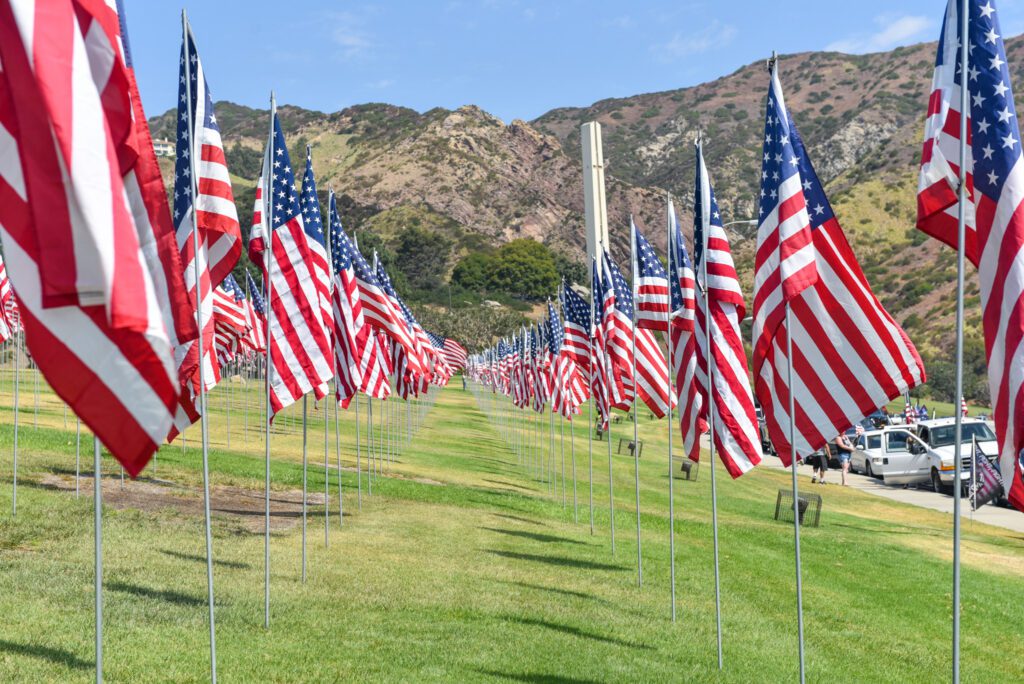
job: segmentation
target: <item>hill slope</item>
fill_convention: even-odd
[[[579,125],[592,119],[602,122],[607,170],[609,216],[614,256],[624,262],[628,251],[628,218],[631,213],[657,246],[664,249],[663,198],[667,190],[676,195],[683,226],[689,228],[693,172],[692,140],[703,130],[707,160],[726,219],[749,218],[756,211],[766,75],[763,63],[754,63],[714,81],[689,88],[599,101],[588,107],[554,109],[531,123],[516,120],[507,124],[474,106],[419,112],[386,104],[363,104],[330,114],[284,105],[279,111],[297,165],[307,144],[311,146],[323,196],[329,186],[336,190],[346,226],[392,247],[402,229],[412,226],[445,236],[454,247],[443,258],[447,277],[460,257],[524,237],[539,240],[571,261],[585,262]],[[780,75],[794,116],[856,253],[882,302],[907,329],[927,357],[944,355],[952,335],[954,255],[914,230],[916,166],[935,50],[934,42],[875,54],[805,53],[780,57]],[[218,117],[226,143],[243,226],[251,215],[254,182],[259,173],[267,112],[224,102],[218,105]],[[983,400],[985,391],[977,372],[982,371],[976,285],[968,277],[968,343],[976,365],[971,394]],[[748,297],[752,283],[753,241],[750,235],[735,235],[733,248]],[[1017,83],[1024,83],[1024,38],[1011,38],[1006,45]],[[152,119],[156,137],[174,137],[174,111]]]

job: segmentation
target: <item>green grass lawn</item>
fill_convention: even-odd
[[[300,526],[280,528],[272,536],[272,625],[263,629],[263,533],[231,516],[214,517],[219,674],[224,681],[507,681],[534,682],[672,681],[774,682],[795,680],[797,671],[792,526],[772,521],[777,489],[788,488],[789,473],[764,467],[734,482],[718,467],[725,670],[716,666],[709,471],[702,470],[696,483],[675,479],[678,622],[669,616],[667,426],[640,416],[643,588],[637,586],[633,460],[614,455],[616,554],[610,549],[606,442],[594,442],[595,535],[589,532],[587,422],[579,419],[575,432],[578,522],[574,521],[569,426],[565,430],[566,501],[563,506],[557,419],[554,487],[517,457],[459,382],[441,394],[411,443],[372,487],[362,476],[362,509],[357,508],[353,414],[341,412],[345,523],[338,529],[333,471],[330,546],[324,547],[323,506],[311,506],[308,582],[300,583]],[[804,596],[809,681],[930,682],[950,678],[951,518],[835,486],[815,489],[825,499],[821,527],[803,530]],[[93,539],[91,498],[48,486],[57,479],[74,482],[74,417],[64,430],[62,405],[43,388],[35,427],[31,374],[22,381],[18,516],[10,516],[12,416],[7,408],[0,419],[0,681],[89,681],[93,675]],[[202,681],[209,676],[203,519],[188,510],[108,507],[105,512],[105,666],[108,681]],[[1013,533],[964,521],[963,681],[1004,682],[1024,680],[1024,614],[1016,598],[1024,592],[1024,539]],[[262,497],[263,443],[257,413],[259,386],[233,386],[229,448],[224,386],[212,394],[211,465],[215,487],[243,487]],[[300,411],[295,409],[278,419],[272,439],[275,496],[302,486]],[[197,500],[200,481],[197,430],[191,429],[184,454],[178,443],[160,450],[156,473],[162,486]],[[323,410],[311,411],[309,488],[323,494]],[[9,374],[0,378],[0,406],[11,406]],[[613,439],[632,436],[631,422],[615,423]],[[83,471],[91,470],[91,438],[83,438]],[[150,486],[151,467],[126,490]],[[119,470],[108,456],[105,477],[116,478]],[[540,436],[547,445],[548,416],[542,417]],[[249,407],[249,433],[243,434],[245,400]],[[366,402],[359,407],[365,441]]]

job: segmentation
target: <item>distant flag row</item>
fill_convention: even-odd
[[[677,401],[684,451],[691,459],[699,458],[699,437],[713,425],[715,446],[729,473],[736,478],[760,463],[762,455],[754,398],[762,405],[770,438],[784,463],[808,455],[876,409],[925,382],[924,366],[913,344],[874,296],[831,208],[786,106],[777,72],[773,66],[767,100],[754,295],[754,392],[751,387],[740,327],[746,308],[727,237],[698,140],[694,210],[694,261],[690,259],[671,201],[668,205],[669,267],[666,271],[647,239],[631,220],[633,283],[628,283],[606,249],[592,265],[592,308],[568,287],[560,293],[565,325],[544,326],[555,339],[550,355],[562,348],[586,386],[578,396],[593,396],[602,422],[606,425],[612,409],[626,409],[639,399],[659,418]],[[573,396],[572,373],[554,372],[535,360],[532,331],[525,331],[472,358],[471,372],[524,407],[529,393],[529,368],[540,368],[557,396]],[[667,332],[673,367],[669,367],[653,332]],[[795,410],[795,446],[790,446],[790,390]],[[558,317],[549,305],[548,319]]]
[[[399,350],[406,352],[406,396],[447,380],[466,363],[466,351],[452,339],[430,337],[395,294],[389,300],[357,251],[332,267],[308,148],[301,190],[297,188],[276,111],[259,184],[248,254],[264,269],[262,287],[247,273],[243,288],[231,275],[241,253],[241,233],[213,98],[191,29],[185,23],[179,65],[174,197],[168,202],[134,75],[122,4],[0,0],[0,232],[6,260],[0,260],[0,339],[6,340],[24,325],[26,345],[49,383],[134,477],[162,443],[199,418],[195,400],[200,387],[211,390],[220,379],[220,368],[240,354],[269,353],[273,414],[310,391],[322,399],[332,378],[339,377],[339,402],[358,390],[384,399]],[[337,220],[337,241],[346,242],[332,197],[329,221]]]

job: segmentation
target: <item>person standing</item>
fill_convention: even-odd
[[[850,467],[852,451],[855,449],[844,433],[841,433],[834,438],[833,442],[830,446],[837,454],[841,469],[841,482],[844,487],[848,485],[847,479]]]

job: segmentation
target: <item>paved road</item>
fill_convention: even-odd
[[[852,473],[847,477],[851,487],[881,497],[953,515],[954,498],[949,495],[937,494],[929,489],[912,487],[905,489],[900,486],[886,486],[882,481]],[[987,504],[973,514],[974,521],[999,527],[1024,534],[1024,514],[1011,508],[1002,508]],[[838,485],[842,474],[836,469],[829,469],[827,479],[830,484],[825,487]],[[761,464],[770,468],[782,469],[781,460],[769,455]],[[962,503],[962,516],[964,520],[969,519],[971,514],[969,504],[965,498]],[[810,467],[801,467],[800,473],[810,475]]]

